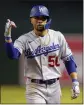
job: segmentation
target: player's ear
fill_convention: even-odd
[[[32,21],[33,21],[31,17],[30,20],[30,21],[32,25]]]

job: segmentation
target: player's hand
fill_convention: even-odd
[[[5,24],[5,29],[4,36],[7,37],[11,37],[11,29],[12,27],[16,28],[17,27],[15,23],[12,21],[9,20],[11,19],[7,19],[6,26]]]
[[[78,97],[80,93],[79,82],[77,81],[73,82],[72,83],[72,88],[71,92],[72,90],[72,94],[71,98],[74,99]]]

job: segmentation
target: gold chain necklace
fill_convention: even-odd
[[[50,35],[48,35],[50,34],[46,35],[43,37],[39,37],[41,45],[45,46],[49,45],[50,41]]]

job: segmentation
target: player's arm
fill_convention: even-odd
[[[21,55],[18,49],[14,48],[14,47],[11,36],[11,28],[14,27],[16,28],[16,26],[14,22],[9,20],[8,18],[6,25],[5,26],[5,34],[4,32],[5,40],[5,46],[6,52],[9,58],[14,59],[18,59],[20,56]]]
[[[79,93],[80,93],[79,84],[77,76],[77,72],[76,68],[77,68],[76,64],[72,55],[68,57],[64,62],[66,68],[68,73],[70,76],[72,80],[72,97],[73,99],[77,97],[78,97]]]
[[[64,63],[68,73],[70,76],[72,80],[72,98],[74,98],[78,97],[79,93],[80,93],[79,84],[77,76],[77,67],[75,62],[74,59],[72,52],[68,45],[64,36],[61,32],[60,34],[60,38],[61,52],[61,57]]]
[[[77,80],[77,69],[76,71],[77,66],[74,60],[74,58],[72,54],[71,56],[67,57],[68,58],[64,60],[64,63],[68,73],[70,76],[72,80],[72,82],[76,80]]]

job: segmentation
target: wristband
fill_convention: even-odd
[[[10,37],[5,37],[5,40],[10,40],[12,38]]]
[[[77,82],[79,80],[76,79],[72,79],[72,82]]]

